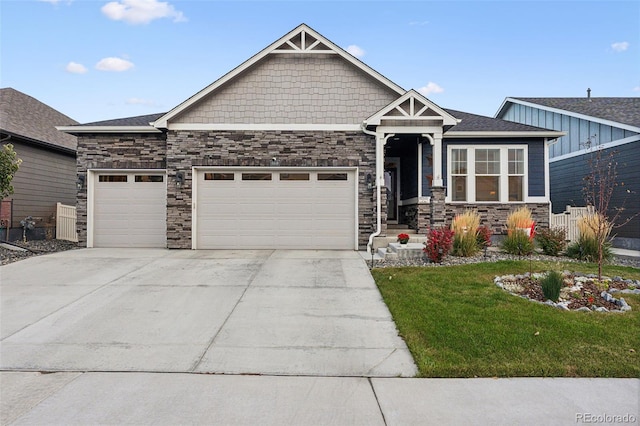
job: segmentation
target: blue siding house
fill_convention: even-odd
[[[601,98],[591,97],[588,90],[588,96],[583,98],[506,98],[496,114],[496,118],[504,119],[510,121],[565,132],[565,136],[560,137],[556,143],[550,146],[549,158],[550,192],[553,213],[559,213],[565,210],[566,206],[585,206],[582,190],[584,177],[589,173],[588,158],[594,146],[604,150],[604,156],[614,150],[618,166],[618,185],[611,199],[612,208],[625,207],[618,222],[622,222],[640,211],[640,98]],[[640,250],[640,217],[636,216],[627,224],[614,230],[615,237],[613,243],[616,247]]]

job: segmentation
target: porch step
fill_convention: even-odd
[[[387,231],[388,236],[383,236],[375,237],[373,241],[373,249],[376,250],[379,248],[384,248],[388,247],[392,243],[397,243],[397,233],[391,233],[388,229]],[[410,235],[410,239],[409,244],[414,243],[418,243],[421,245],[426,242],[426,235],[418,235],[415,230],[413,233],[405,232]]]
[[[423,252],[424,244],[416,242],[411,242],[407,244],[393,243],[389,244],[387,249],[385,259],[390,258],[388,259],[395,258],[400,259],[419,258],[423,257],[424,253]]]

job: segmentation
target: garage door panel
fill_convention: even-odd
[[[164,174],[154,173],[144,173],[144,176],[162,176],[162,182],[135,182],[135,175],[141,175],[140,171],[120,172],[116,174],[127,176],[127,182],[116,182],[100,181],[100,175],[106,175],[110,173],[96,173],[97,177],[93,190],[94,194],[93,225],[93,246],[98,247],[166,247],[166,186]]]
[[[236,170],[234,181],[205,181],[202,177],[207,171],[198,173],[196,225],[197,231],[197,248],[280,248],[303,249],[315,248],[334,249],[354,249],[356,226],[355,219],[356,207],[355,184],[355,171],[340,170],[334,173],[346,173],[349,179],[336,181],[319,181],[317,171],[307,169],[289,170],[282,172],[252,169],[251,173],[272,173],[272,180],[258,181],[242,180],[241,175],[247,170]],[[281,173],[285,173],[308,176],[308,180],[281,180]]]

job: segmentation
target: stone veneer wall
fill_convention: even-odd
[[[169,248],[191,248],[192,218],[192,166],[255,166],[268,167],[275,156],[281,167],[359,167],[358,184],[358,209],[359,219],[358,240],[361,248],[366,246],[369,235],[375,229],[375,203],[374,192],[366,188],[366,177],[369,173],[375,176],[375,142],[373,138],[360,132],[331,131],[169,131],[167,137],[167,171],[169,182],[167,190],[167,243]],[[175,176],[178,171],[184,172],[185,178],[184,185],[179,190],[175,185]]]
[[[82,135],[78,136],[77,157],[77,173],[85,175],[88,169],[166,169],[166,145],[165,134],[132,134],[110,135],[97,135]],[[77,210],[77,227],[79,242],[85,245],[87,240],[87,184],[78,192],[76,204]]]
[[[510,212],[524,204],[444,204],[444,216],[442,214],[435,219],[433,227],[446,226],[451,224],[455,215],[462,213],[466,210],[472,210],[478,212],[481,218],[481,225],[488,225],[494,234],[499,235],[506,233],[506,219]],[[538,226],[542,228],[549,228],[549,203],[529,203],[525,205],[531,210],[533,218]],[[429,204],[419,204],[419,233],[425,234],[430,225],[430,221],[433,207]]]

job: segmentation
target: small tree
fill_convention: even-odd
[[[5,144],[0,151],[0,200],[14,193],[14,189],[11,183],[16,172],[17,172],[22,161],[18,158],[16,153],[12,144]]]
[[[598,266],[598,280],[602,279],[602,266],[606,257],[604,252],[609,241],[612,229],[620,227],[629,222],[637,213],[620,222],[620,216],[624,210],[624,202],[618,206],[609,207],[615,189],[618,185],[617,178],[617,151],[611,149],[607,153],[599,143],[594,143],[597,135],[593,135],[583,144],[589,152],[587,160],[589,172],[584,178],[583,194],[586,204],[593,207],[595,217],[599,219],[585,222],[592,232],[598,248],[597,262]]]

